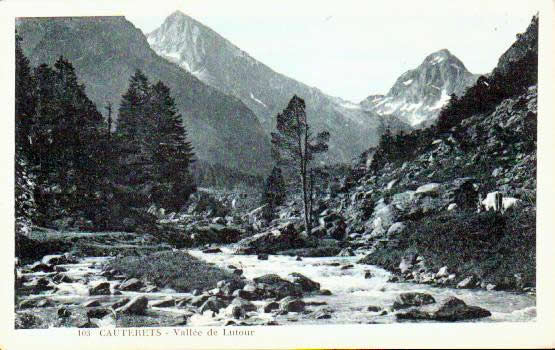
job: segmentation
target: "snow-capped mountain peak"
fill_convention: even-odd
[[[362,107],[384,116],[395,115],[413,126],[430,122],[436,118],[440,110],[448,101],[451,94],[461,95],[466,88],[474,83],[478,76],[469,72],[461,61],[447,49],[442,49],[427,56],[417,68],[403,73],[385,96],[375,95],[370,96],[360,103]]]

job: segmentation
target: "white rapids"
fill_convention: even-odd
[[[380,312],[367,311],[368,306],[377,306],[383,309],[389,309],[398,294],[405,292],[421,292],[431,294],[439,303],[451,296],[455,296],[470,305],[479,306],[490,311],[492,316],[474,321],[477,322],[515,322],[534,321],[536,317],[536,296],[506,292],[432,287],[424,284],[387,282],[391,275],[388,271],[372,265],[356,264],[362,256],[341,257],[304,258],[298,262],[295,257],[270,255],[268,260],[258,260],[256,255],[232,255],[231,249],[223,247],[222,253],[206,254],[196,250],[190,251],[191,255],[224,268],[232,265],[243,270],[244,276],[249,279],[271,273],[287,279],[289,273],[298,272],[319,283],[322,289],[327,289],[333,292],[331,296],[314,295],[305,297],[305,302],[322,301],[327,303],[326,308],[334,311],[331,319],[317,320],[311,319],[309,315],[298,315],[293,322],[302,323],[324,323],[328,324],[365,323],[373,322],[382,323],[398,322],[392,312],[380,317]],[[284,315],[279,324],[287,323],[288,317]],[[341,269],[345,265],[353,265],[352,269]],[[372,274],[372,278],[364,278],[367,271]]]

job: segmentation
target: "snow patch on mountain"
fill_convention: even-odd
[[[254,97],[253,93],[250,93],[250,98],[257,102],[265,107],[267,107],[267,105],[263,102],[255,97]]]

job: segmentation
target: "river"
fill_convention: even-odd
[[[262,312],[264,306],[268,301],[253,301],[258,310],[247,319],[248,324],[265,324],[270,321],[279,324],[335,324],[390,323],[399,322],[391,311],[391,307],[397,295],[404,292],[421,292],[430,294],[436,299],[436,304],[426,306],[421,309],[432,308],[450,296],[455,296],[470,305],[479,306],[490,311],[492,315],[486,318],[479,319],[474,322],[517,322],[534,321],[536,317],[536,297],[532,295],[498,291],[440,288],[422,284],[389,282],[390,273],[375,266],[356,264],[362,256],[340,257],[304,258],[299,262],[295,257],[270,255],[268,260],[258,260],[257,255],[233,255],[231,247],[221,247],[222,253],[203,253],[199,250],[188,250],[190,254],[200,259],[226,269],[231,265],[243,270],[243,274],[246,278],[251,279],[267,274],[276,274],[286,279],[291,272],[300,273],[320,284],[321,288],[330,290],[332,295],[307,295],[303,299],[310,307],[311,312],[280,315]],[[139,295],[145,295],[151,304],[158,300],[171,298],[176,300],[191,295],[187,293],[179,293],[171,289],[148,292],[138,292],[124,291],[119,295],[89,295],[89,288],[101,282],[109,282],[113,288],[121,279],[101,277],[102,265],[112,258],[106,257],[86,257],[73,264],[59,265],[66,270],[65,274],[74,281],[58,283],[53,290],[21,296],[19,301],[32,299],[39,300],[48,300],[52,304],[39,307],[33,307],[27,311],[39,313],[47,319],[54,318],[60,305],[76,310],[86,303],[97,300],[102,306],[110,305],[124,298]],[[179,307],[151,307],[152,324],[166,325],[174,324],[189,311]],[[214,316],[210,313],[192,315],[187,321],[188,326],[215,326],[227,324],[230,316],[220,312]],[[29,284],[39,278],[53,275],[54,273],[37,272],[24,274]],[[116,320],[109,321],[101,326],[116,327]],[[325,313],[328,318],[320,319],[314,316],[319,312]],[[368,311],[368,306],[375,306],[378,311]],[[368,271],[372,277],[364,278]]]
[[[295,316],[297,323],[310,324],[327,323],[341,324],[374,322],[381,323],[389,323],[398,322],[392,312],[380,317],[380,312],[367,312],[368,305],[376,306],[387,310],[393,303],[397,295],[403,292],[421,292],[431,294],[438,303],[451,296],[455,296],[468,304],[483,307],[491,312],[493,316],[480,319],[474,322],[515,322],[534,321],[536,317],[536,296],[500,291],[491,291],[472,289],[439,288],[423,284],[387,282],[391,274],[387,271],[378,267],[355,263],[363,256],[345,257],[304,258],[298,262],[295,257],[270,255],[268,260],[258,260],[256,255],[233,255],[230,248],[222,248],[222,253],[206,254],[199,251],[189,251],[198,258],[225,268],[229,265],[233,265],[243,270],[243,275],[249,279],[271,273],[277,274],[286,279],[289,273],[298,272],[319,283],[322,289],[327,289],[333,292],[331,296],[317,296],[305,297],[304,301],[322,301],[327,303],[326,308],[333,310],[332,319],[314,320],[308,315]],[[352,269],[341,269],[345,265],[353,265]],[[365,278],[366,271],[370,272],[373,277]],[[287,322],[288,317],[284,316],[281,321]]]

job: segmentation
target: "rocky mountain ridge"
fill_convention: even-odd
[[[420,124],[428,124],[436,118],[440,110],[448,101],[451,94],[462,95],[465,89],[476,81],[479,76],[469,72],[461,61],[446,49],[442,49],[427,56],[419,66],[402,74],[386,95],[371,95],[360,103],[362,107],[383,116],[396,116],[415,128]]]
[[[170,88],[178,109],[182,116],[196,154],[200,159],[255,173],[264,173],[270,162],[270,142],[258,119],[248,107],[236,98],[229,96],[205,84],[193,75],[157,55],[150,47],[144,34],[123,17],[60,17],[56,18],[17,18],[16,30],[23,39],[21,44],[25,54],[30,60],[33,66],[44,63],[52,64],[61,54],[72,63],[78,75],[86,87],[86,93],[97,106],[98,111],[106,114],[105,106],[111,102],[113,109],[117,111],[121,97],[128,87],[129,79],[136,69],[141,69],[153,82],[161,80]]]
[[[148,42],[159,55],[177,64],[207,84],[216,88],[226,94],[234,96],[244,102],[258,117],[267,134],[275,129],[275,116],[283,110],[294,94],[302,98],[306,101],[308,119],[315,132],[327,130],[331,133],[329,153],[325,156],[332,162],[348,162],[370,146],[376,144],[382,132],[388,127],[406,131],[411,129],[405,123],[392,117],[384,118],[353,103],[326,95],[316,88],[310,87],[276,72],[262,63],[256,60],[211,29],[183,13],[176,11],[168,17],[159,28],[148,34]]]

